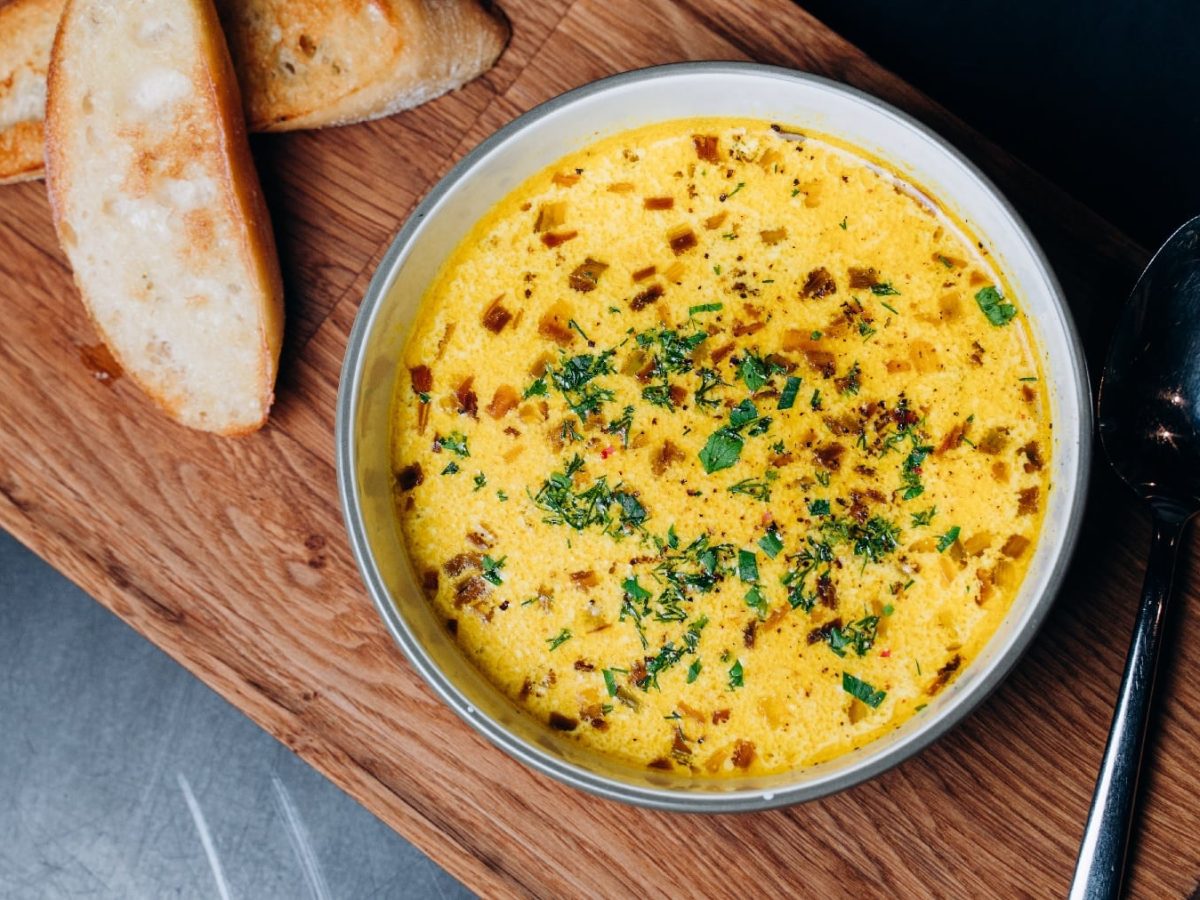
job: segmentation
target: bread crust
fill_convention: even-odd
[[[51,46],[64,0],[11,0],[0,3],[0,184],[35,179],[43,174],[44,133],[42,108]]]
[[[248,434],[264,425],[271,405],[282,336],[283,312],[282,285],[269,218],[250,153],[236,80],[211,0],[172,0],[196,21],[198,64],[194,67],[195,111],[201,127],[186,127],[156,146],[140,146],[125,136],[91,135],[82,148],[73,140],[85,126],[78,87],[73,83],[72,60],[88,48],[75,46],[75,12],[94,0],[68,0],[57,32],[50,61],[46,132],[47,181],[51,208],[59,239],[72,263],[75,279],[92,323],[124,371],[167,415],[187,426],[224,435]],[[126,148],[120,141],[130,141],[136,159],[147,169],[165,164],[178,168],[195,162],[198,147],[216,181],[215,202],[199,211],[209,239],[221,227],[234,236],[236,275],[246,286],[246,317],[252,324],[256,351],[252,385],[230,384],[230,391],[252,389],[257,402],[233,415],[210,414],[186,377],[166,378],[160,365],[141,348],[128,346],[105,323],[113,319],[110,308],[102,316],[96,296],[113,288],[81,273],[83,223],[76,221],[75,202],[89,190],[78,171],[85,158],[112,150],[119,156]],[[151,177],[132,163],[121,188],[134,195],[147,192],[141,180]],[[200,228],[192,242],[196,254],[178,265],[203,270],[205,230]],[[142,265],[149,271],[153,263],[142,260],[123,261],[123,270]],[[245,331],[228,331],[230,340],[245,339]],[[159,292],[169,295],[178,288],[169,283]],[[110,0],[108,7],[119,7],[130,0]],[[134,312],[154,315],[150,306]]]

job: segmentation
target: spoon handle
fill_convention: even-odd
[[[1152,545],[1133,634],[1108,739],[1082,841],[1070,894],[1072,900],[1115,900],[1120,893],[1143,748],[1163,630],[1164,614],[1171,591],[1181,534],[1187,519],[1162,515],[1156,509]]]

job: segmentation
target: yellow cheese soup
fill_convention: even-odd
[[[824,761],[871,741],[919,713],[980,652],[1013,601],[1036,543],[1048,491],[1051,433],[1038,353],[1021,309],[978,236],[868,155],[833,140],[754,120],[696,119],[662,123],[598,141],[531,178],[482,218],[448,260],[430,289],[405,347],[394,407],[395,503],[408,551],[430,601],[474,665],[528,713],[597,750],[640,766],[707,776],[776,772]]]

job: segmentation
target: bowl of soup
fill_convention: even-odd
[[[449,706],[502,749],[547,775],[604,796],[667,810],[755,810],[814,798],[868,778],[917,752],[962,719],[1011,670],[1051,604],[1077,536],[1089,463],[1090,405],[1082,352],[1059,285],[1028,229],[988,180],[937,135],[874,98],[819,77],[747,63],[689,63],[627,73],[576,89],[518,118],[465,157],[418,206],[378,268],[350,337],[339,395],[337,442],[340,490],[355,556],[384,623],[414,667]]]

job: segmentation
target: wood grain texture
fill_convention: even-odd
[[[343,534],[334,481],[332,435],[338,371],[349,328],[374,265],[413,204],[458,157],[494,129],[541,100],[592,78],[640,66],[689,58],[749,58],[817,72],[873,92],[931,125],[979,163],[1017,205],[1049,253],[1082,325],[1093,365],[1101,358],[1115,311],[1146,256],[1142,250],[786,0],[506,0],[515,38],[496,69],[465,89],[395,118],[344,129],[258,138],[255,147],[282,252],[290,317],[276,407],[269,427],[246,440],[227,441],[185,431],[158,416],[124,378],[105,385],[81,361],[81,348],[94,342],[53,235],[41,184],[0,190],[0,523],[477,891],[489,896],[1062,896],[1068,883],[1126,647],[1148,534],[1146,518],[1100,463],[1094,481],[1082,547],[1054,613],[1014,675],[966,723],[920,756],[852,791],[788,810],[745,816],[686,817],[633,809],[589,797],[533,774],[488,745],[435,699],[394,648],[358,580]],[[1134,859],[1134,896],[1188,895],[1200,879],[1196,768],[1200,688],[1188,675],[1200,661],[1197,590],[1182,591],[1171,616],[1175,655],[1168,661]]]

